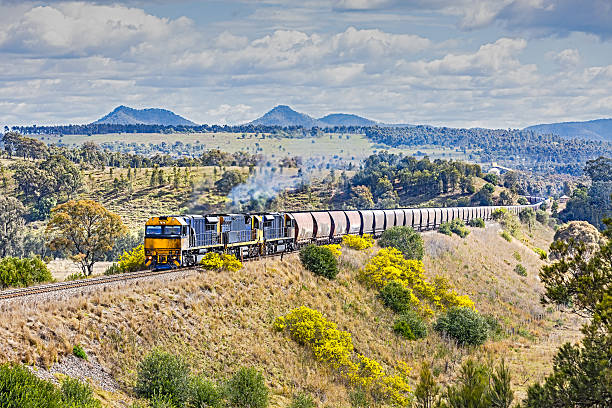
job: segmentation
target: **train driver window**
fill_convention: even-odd
[[[162,226],[146,226],[145,233],[145,235],[161,235],[162,231]]]
[[[165,235],[180,235],[181,233],[181,226],[165,226],[164,231]]]

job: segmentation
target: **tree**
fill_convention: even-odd
[[[442,406],[450,408],[491,408],[491,400],[488,392],[489,388],[489,371],[487,367],[477,363],[469,358],[462,366],[457,382],[448,388],[445,395],[446,403]]]
[[[434,408],[438,406],[438,397],[440,393],[440,386],[437,384],[428,364],[423,363],[419,375],[419,382],[416,387],[414,392],[415,398],[415,404],[416,408]]]
[[[84,275],[91,275],[95,262],[103,259],[106,252],[111,250],[116,240],[125,233],[126,229],[119,216],[107,210],[100,204],[94,201],[88,200],[71,201],[54,208],[51,212],[51,218],[46,229],[50,248],[54,250],[61,250],[69,254],[71,259],[80,265]]]
[[[15,198],[2,195],[0,195],[0,214],[2,215],[0,218],[0,251],[1,257],[5,257],[10,254],[14,255],[14,253],[19,244],[21,232],[24,224],[24,220],[22,217],[25,211],[25,208],[21,202]]]
[[[591,319],[582,329],[584,336],[580,344],[565,343],[558,351],[553,360],[553,372],[545,379],[543,384],[537,383],[529,387],[527,398],[523,404],[526,408],[545,407],[612,407],[612,382],[610,378],[612,371],[612,239],[612,220],[606,220],[607,229],[604,234],[607,239],[594,253],[588,253],[586,244],[572,240],[568,242],[558,240],[551,247],[551,252],[556,252],[559,260],[553,264],[543,267],[540,277],[545,287],[545,294],[542,299],[543,304],[552,304],[571,305],[574,312]]]
[[[530,232],[536,220],[536,214],[532,207],[530,207],[523,210],[519,213],[519,218],[522,223],[527,224],[528,227]]]
[[[220,179],[215,182],[215,186],[222,194],[227,194],[236,186],[243,183],[245,179],[241,172],[236,170],[229,170],[224,172]]]
[[[612,181],[612,159],[605,157],[601,156],[599,158],[587,161],[584,169],[584,173],[594,182],[599,181]]]

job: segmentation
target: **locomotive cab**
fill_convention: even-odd
[[[189,232],[187,224],[181,217],[153,217],[145,224],[145,241],[144,245],[145,253],[145,265],[150,268],[155,269],[170,269],[182,266],[182,251],[188,248],[189,244]]]

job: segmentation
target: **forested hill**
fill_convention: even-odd
[[[116,108],[111,112],[92,124],[108,124],[129,125],[138,124],[171,126],[176,125],[192,126],[196,124],[168,110],[164,109],[151,108],[143,109],[134,109],[123,105]]]
[[[568,138],[577,138],[608,141],[612,142],[612,119],[599,119],[595,120],[578,122],[568,122],[533,125],[524,129],[535,132],[539,134],[554,134]]]
[[[543,135],[529,131],[475,128],[469,129],[423,126],[401,128],[386,128],[372,127],[366,129],[366,136],[374,142],[383,144],[390,147],[409,146],[436,145],[471,151],[473,158],[483,163],[492,162],[519,170],[523,170],[547,173],[563,173],[579,175],[587,160],[603,156],[612,157],[612,143],[608,142],[579,139],[567,139],[554,135]]]

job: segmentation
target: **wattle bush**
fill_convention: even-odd
[[[200,262],[200,266],[207,270],[222,270],[227,271],[234,272],[242,268],[242,264],[234,255],[228,254],[220,254],[213,252],[208,252],[203,258]]]
[[[434,326],[435,330],[456,340],[459,345],[481,345],[486,341],[489,329],[486,319],[474,310],[464,307],[454,307],[439,316]]]
[[[374,243],[374,240],[372,236],[368,234],[364,234],[363,236],[353,235],[344,235],[342,238],[342,245],[346,246],[353,249],[360,250],[366,249],[372,247]]]
[[[316,246],[311,244],[301,249],[299,255],[300,260],[305,268],[316,275],[323,276],[329,279],[334,279],[339,271],[336,257],[329,248]]]

